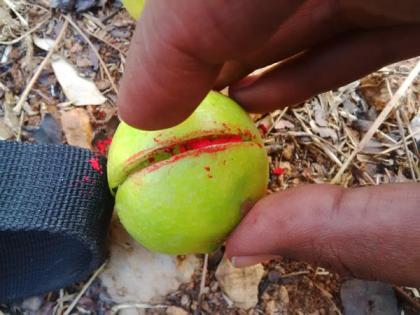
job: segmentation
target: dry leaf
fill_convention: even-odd
[[[373,121],[361,119],[359,119],[352,122],[351,126],[358,131],[364,133],[368,131],[372,125],[373,123]]]
[[[343,107],[346,112],[351,115],[356,115],[358,111],[360,111],[356,104],[349,99],[345,99],[343,102]]]
[[[390,97],[383,75],[378,73],[373,74],[366,77],[361,80],[361,84],[359,90],[361,94],[368,104],[374,106],[378,111],[382,111],[388,102]]]
[[[251,267],[241,268],[235,268],[228,259],[224,258],[219,265],[216,271],[216,277],[220,286],[229,299],[231,299],[235,306],[240,308],[247,309],[254,307],[258,302],[258,286],[264,274],[264,267],[260,264]]]
[[[365,146],[362,151],[363,153],[372,154],[378,153],[383,151],[384,149],[384,147],[382,143],[374,139],[371,139]]]
[[[93,138],[93,132],[89,116],[85,110],[80,108],[76,108],[69,111],[64,111],[61,115],[62,127],[68,144],[88,149],[92,149],[91,145]]]
[[[324,109],[318,102],[314,107],[314,115],[315,121],[319,127],[326,127],[328,124],[325,118],[326,116],[326,114]]]
[[[289,121],[287,120],[281,119],[277,121],[276,121],[274,125],[274,127],[276,130],[289,129],[294,129],[295,127],[295,125]]]
[[[73,104],[78,106],[85,105],[101,105],[107,100],[92,81],[79,75],[75,67],[62,57],[58,55],[54,55],[52,59],[52,66],[57,79],[61,86],[65,95]]]
[[[41,49],[45,51],[49,51],[53,46],[54,44],[54,40],[50,38],[42,38],[37,36],[33,36],[33,41],[36,46]]]
[[[310,122],[310,125],[313,131],[323,138],[330,138],[334,141],[332,142],[337,142],[338,138],[337,134],[332,128],[326,127],[318,127],[318,126],[312,119]]]
[[[78,58],[76,62],[77,66],[77,67],[81,68],[90,67],[92,66],[92,63],[89,58],[85,57],[81,57],[79,58]]]
[[[12,46],[10,45],[8,45],[4,50],[2,55],[0,59],[0,63],[6,63],[8,62],[8,58],[10,53],[12,49]]]
[[[411,124],[412,132],[414,133],[414,137],[418,143],[420,140],[420,114],[417,114],[411,121],[410,126]]]
[[[5,112],[4,120],[5,124],[10,128],[16,133],[19,131],[19,119],[16,114],[13,110],[13,108],[15,104],[15,99],[14,95],[10,92],[6,91],[5,96],[5,100],[3,104],[4,108],[4,114]]]

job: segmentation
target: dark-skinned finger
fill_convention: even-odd
[[[228,239],[226,246],[226,255],[241,265],[241,257],[250,262],[252,256],[262,256],[279,255],[320,265],[354,277],[380,280],[402,285],[420,285],[420,218],[419,214],[420,196],[420,184],[392,184],[388,185],[361,188],[347,189],[331,185],[310,185],[292,189],[266,197],[256,204]]]
[[[398,26],[410,24],[420,24],[420,2],[417,0],[407,0],[403,1],[385,0],[368,1],[364,0],[336,0],[338,6],[339,6],[342,13],[340,18],[346,22],[361,28],[375,28],[387,26]]]
[[[359,31],[362,29],[369,30],[386,27],[420,24],[420,2],[414,0],[396,4],[392,1],[378,2],[372,1],[368,2],[362,1],[309,0],[304,3],[294,14],[283,23],[272,37],[264,45],[241,60],[228,61],[222,68],[215,85],[215,89],[221,89],[237,81],[253,71],[290,57],[296,54],[320,44],[328,39],[351,30]]]
[[[329,0],[311,0],[305,2],[301,7],[282,24],[279,27],[272,37],[259,48],[239,60],[232,60],[225,63],[216,81],[215,88],[221,89],[237,81],[243,77],[257,69],[265,67],[282,60],[290,57],[310,48],[318,45],[344,31],[349,27],[342,23],[339,16],[337,1]]]
[[[221,67],[226,60],[239,58],[267,40],[278,27],[281,22],[294,12],[302,0],[277,1],[273,0],[261,2],[251,0],[237,1],[195,1],[181,0],[173,1],[155,0],[147,1],[142,16],[138,22],[130,48],[119,95],[118,104],[120,117],[129,124],[144,129],[159,129],[177,124],[189,116],[213,86]]]
[[[311,50],[304,54],[287,62],[282,63],[275,68],[266,73],[249,85],[230,86],[230,95],[249,111],[254,112],[265,112],[287,106],[298,104],[317,94],[342,86],[391,63],[419,55],[420,51],[420,41],[413,41],[414,38],[420,38],[420,26],[406,26],[393,28],[368,31],[346,37],[334,42],[329,43],[319,48]]]

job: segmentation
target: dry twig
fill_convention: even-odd
[[[28,27],[28,23],[24,17],[20,14],[16,8],[15,4],[9,0],[3,0],[5,4],[9,7],[20,21],[25,27]]]
[[[72,19],[70,15],[66,15],[62,17],[64,17],[66,21],[71,24],[84,39],[88,44],[91,48],[94,53],[97,57],[113,89],[116,94],[118,93],[118,89],[106,65],[96,48],[85,33],[84,33]]]
[[[202,271],[200,285],[200,289],[198,298],[200,299],[201,295],[204,293],[206,278],[208,266],[208,254],[205,254],[204,257],[204,259]]]
[[[120,304],[113,307],[112,306],[111,313],[112,314],[118,314],[119,311],[126,309],[134,308],[141,309],[157,309],[168,308],[168,306],[166,305],[155,305],[139,303],[135,303],[133,304]]]
[[[69,315],[73,309],[77,304],[80,299],[93,282],[103,270],[105,267],[107,262],[105,262],[98,268],[88,281],[83,287],[82,290],[81,290],[73,301],[63,314],[64,315]]]
[[[65,34],[66,30],[67,30],[68,22],[65,21],[54,43],[44,59],[39,66],[35,72],[33,76],[25,88],[19,99],[19,100],[14,108],[14,112],[20,113],[22,109],[23,105],[27,98],[33,86],[36,82],[42,71],[45,67],[49,61],[55,50],[56,50]]]

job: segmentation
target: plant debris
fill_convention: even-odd
[[[61,114],[61,121],[64,133],[68,144],[81,147],[88,149],[92,149],[93,132],[89,116],[85,110],[81,108],[76,108],[68,111],[63,111]]]
[[[75,67],[62,57],[55,54],[52,61],[52,67],[59,83],[60,83],[64,93],[69,101],[78,106],[83,105],[101,105],[107,100],[92,81],[79,75]]]
[[[260,263],[254,266],[243,268],[236,268],[225,258],[220,263],[216,271],[215,275],[222,290],[231,301],[234,306],[245,309],[249,309],[256,306],[258,302],[258,286],[265,272],[263,267]]]

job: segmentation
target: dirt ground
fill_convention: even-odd
[[[106,155],[107,146],[118,124],[115,105],[118,83],[124,70],[125,57],[135,25],[125,10],[111,4],[86,13],[64,15],[48,7],[48,1],[34,1],[16,0],[16,12],[0,1],[0,138],[35,143],[66,143],[85,147]],[[393,109],[384,122],[376,126],[376,131],[346,168],[346,162],[368,130],[380,120],[379,113],[389,106],[389,101],[420,59],[416,58],[390,66],[338,90],[324,93],[295,108],[288,108],[263,115],[252,115],[263,136],[270,159],[270,181],[268,194],[307,183],[331,183],[339,169],[344,172],[338,183],[346,187],[350,187],[419,180],[420,80],[418,76],[403,93],[399,106]],[[192,281],[181,286],[179,290],[167,296],[163,304],[167,306],[176,306],[191,314],[340,314],[343,309],[340,297],[340,285],[346,280],[327,270],[300,262],[286,260],[264,264],[265,273],[258,287],[258,304],[252,309],[245,311],[231,305],[218,284],[214,273],[224,253],[222,249],[210,256],[205,284],[208,290],[198,298],[202,270],[198,270]],[[0,314],[58,314],[65,310],[75,296],[83,287],[83,283],[38,298],[40,302],[31,308],[21,304],[0,305]],[[57,57],[76,68],[79,75],[92,81],[97,89],[96,97],[83,104],[68,101],[68,93],[63,90]],[[97,279],[88,289],[73,312],[82,314],[108,314],[115,305]],[[394,287],[402,314],[420,314],[420,297],[418,289]],[[168,309],[146,309],[147,314],[166,314]],[[55,46],[55,54],[47,59],[48,50]],[[91,105],[98,101],[101,105]]]

